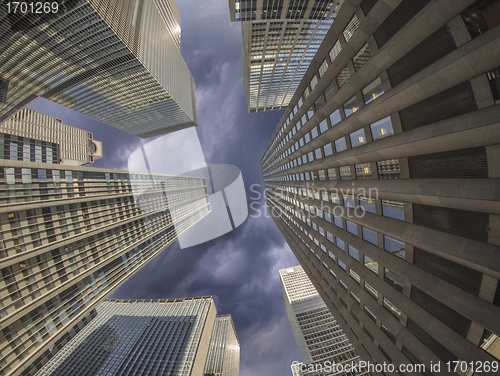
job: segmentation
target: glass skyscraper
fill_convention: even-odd
[[[106,300],[97,307],[97,316],[56,355],[40,369],[36,376],[96,375],[131,376],[143,376],[164,375],[181,376],[202,375],[209,351],[212,334],[217,321],[215,304],[211,297],[155,300]]]
[[[427,375],[438,374],[430,365],[461,361],[463,374],[476,372],[475,363],[499,365],[500,307],[500,197],[497,193],[500,174],[500,83],[499,79],[500,55],[500,1],[404,0],[395,2],[392,9],[382,0],[346,0],[280,121],[261,159],[268,208],[275,223],[334,317],[362,359],[376,364],[425,365],[426,369],[418,372]]]
[[[0,271],[1,275],[0,326],[0,375],[32,375],[49,359],[95,315],[94,309],[106,296],[169,245],[210,211],[205,178],[150,174],[17,160],[1,160],[0,179]],[[112,341],[114,330],[106,329],[108,340]]]
[[[204,376],[239,376],[240,351],[240,343],[232,319],[230,315],[221,315],[216,318],[210,342],[210,346],[204,372]]]
[[[180,53],[180,15],[173,0],[58,0],[58,11],[46,13],[12,11],[4,1],[0,7],[0,122],[7,120],[24,107],[38,98],[45,98],[127,132],[144,138],[162,134],[193,126],[197,123],[195,102],[194,81]]]
[[[0,134],[2,134],[4,154],[0,154],[0,158],[14,160],[21,160],[52,163],[54,159],[49,157],[44,159],[42,149],[48,143],[57,144],[57,156],[55,152],[51,157],[55,157],[55,163],[74,165],[86,165],[103,156],[102,143],[93,139],[92,133],[64,124],[61,119],[25,108],[0,125]],[[5,133],[14,137],[5,138]],[[43,141],[45,145],[41,143],[36,141]]]
[[[329,375],[345,375],[341,370],[357,365],[359,361],[358,355],[322,299],[316,289],[300,266],[279,270],[287,314],[298,346],[302,364],[292,365],[292,372],[300,376],[320,374]],[[353,372],[352,375],[367,375],[367,372]],[[325,373],[318,373],[321,369]],[[306,372],[313,369],[315,372]],[[340,367],[338,369],[329,367]]]
[[[232,21],[241,21],[242,40],[243,77],[248,111],[253,112],[272,110],[284,108],[288,105],[321,43],[332,23],[343,1],[318,0],[314,1],[266,1],[262,0],[246,1],[229,0],[230,15]]]

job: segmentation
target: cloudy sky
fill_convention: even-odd
[[[176,298],[213,295],[219,314],[232,314],[241,344],[241,356],[240,375],[291,376],[290,363],[300,358],[285,311],[278,270],[299,264],[272,221],[268,218],[249,208],[250,217],[237,229],[222,237],[195,247],[180,249],[177,242],[168,248],[113,293],[112,298],[134,299]],[[177,0],[182,19],[182,54],[195,80],[198,117],[198,133],[207,163],[235,164],[242,172],[249,204],[259,200],[258,195],[249,189],[254,184],[262,185],[259,160],[282,115],[282,111],[253,114],[247,114],[242,77],[241,44],[240,24],[230,22],[227,0]],[[93,132],[96,140],[103,141],[104,157],[91,166],[98,167],[126,169],[129,155],[147,141],[128,134],[45,100],[37,100],[30,108],[59,117],[67,124]]]

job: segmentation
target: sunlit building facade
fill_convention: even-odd
[[[204,376],[239,376],[240,351],[240,343],[232,319],[230,315],[222,315],[216,317],[211,339],[210,345],[204,372]]]
[[[9,10],[12,4],[3,1],[0,5],[0,22],[2,29],[0,36],[0,121],[5,121],[37,98],[45,98],[127,132],[145,138],[162,134],[193,126],[197,124],[195,101],[194,81],[180,53],[180,14],[173,0],[150,0],[146,1],[126,0],[62,0],[55,2],[58,8],[46,13],[26,12]]]
[[[319,294],[300,265],[290,268],[279,270],[287,314],[298,346],[302,364],[298,365],[292,365],[292,373],[299,375],[312,375],[322,370],[324,375],[348,375],[343,370],[359,364],[359,357]],[[369,375],[365,372],[353,372],[352,375]],[[334,364],[336,368],[331,368]]]
[[[90,375],[94,374],[114,376],[122,375],[139,376],[165,375],[180,376],[202,375],[209,349],[209,345],[216,320],[216,308],[212,297],[154,300],[106,300],[97,307],[97,316],[82,330],[38,372],[36,376]]]
[[[6,121],[0,124],[0,133],[18,137],[8,137],[9,142],[3,141],[4,154],[0,154],[1,159],[22,160],[34,162],[59,163],[73,165],[85,165],[103,157],[102,142],[94,140],[92,133],[64,124],[62,120],[30,109],[25,108]],[[47,157],[47,153],[43,151],[43,146],[47,146],[47,143],[58,145],[57,150]],[[43,141],[45,145],[41,143],[36,141]],[[6,140],[5,135],[1,139]]]
[[[232,21],[241,21],[242,38],[243,76],[248,112],[254,112],[272,110],[284,108],[288,105],[323,39],[326,34],[343,2],[322,0],[310,1],[241,1],[229,0],[230,13]]]
[[[325,303],[362,360],[380,364],[423,364],[426,368],[421,374],[432,375],[431,364],[459,361],[485,363],[498,361],[498,337],[500,333],[500,262],[500,198],[497,193],[500,174],[500,73],[500,9],[500,1],[403,0],[394,2],[391,8],[382,0],[346,0],[303,78],[261,159],[268,209],[277,226]]]
[[[0,326],[0,375],[32,375],[82,328],[95,314],[95,307],[116,288],[211,211],[204,178],[172,176],[14,160],[2,160],[0,175],[0,271],[1,275]]]

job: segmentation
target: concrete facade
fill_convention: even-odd
[[[269,211],[282,234],[320,294],[362,359],[377,363],[424,364],[428,376],[431,364],[455,361],[499,361],[495,343],[500,331],[500,285],[498,176],[500,133],[497,72],[500,62],[500,2],[429,0],[417,1],[349,0],[344,3],[302,80],[261,159]],[[346,29],[355,14],[360,26],[346,37]],[[314,89],[309,83],[317,79]],[[322,70],[326,60],[329,69]]]

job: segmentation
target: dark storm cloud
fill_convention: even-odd
[[[224,236],[204,244],[186,249],[180,249],[177,241],[139,271],[112,294],[112,298],[139,299],[176,298],[210,295],[214,297],[218,313],[232,315],[241,344],[241,359],[240,376],[291,376],[290,363],[300,359],[284,306],[278,269],[299,265],[272,221],[264,216],[260,159],[282,115],[282,111],[252,114],[247,114],[242,75],[240,24],[230,22],[227,0],[177,0],[182,19],[182,54],[195,79],[198,120],[198,132],[207,163],[223,163],[235,165],[241,169],[249,203],[259,202],[251,207],[260,209],[260,217],[259,212],[249,208],[250,217],[240,227]],[[42,112],[61,117],[65,123],[94,132],[94,138],[104,143],[104,158],[92,167],[126,168],[129,155],[145,141],[46,101],[39,100],[30,107]]]

